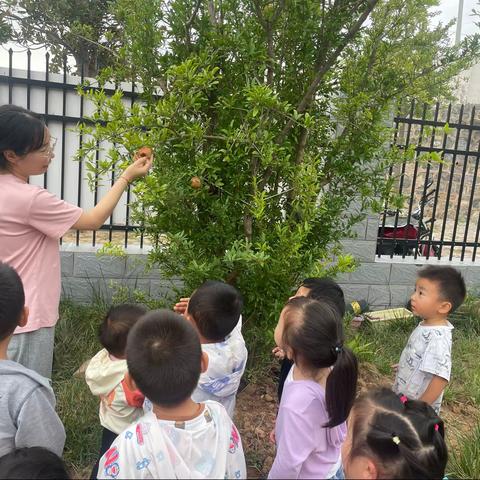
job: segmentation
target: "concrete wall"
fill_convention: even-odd
[[[144,250],[129,248],[127,256],[97,256],[94,247],[76,247],[62,246],[61,251],[62,285],[62,294],[64,298],[70,298],[79,303],[91,303],[97,294],[109,302],[116,291],[121,287],[127,287],[131,290],[136,289],[156,299],[165,298],[172,302],[175,297],[173,290],[175,286],[180,287],[181,283],[179,279],[168,280],[161,277],[158,269],[147,272],[146,267],[147,255]]]
[[[75,247],[63,246],[61,251],[63,295],[82,303],[90,303],[95,294],[100,293],[108,302],[119,285],[142,291],[156,299],[165,298],[174,301],[173,287],[182,285],[179,279],[169,280],[162,278],[158,270],[146,272],[145,268],[147,256],[144,250],[129,248],[128,253],[125,257],[106,256],[96,256],[94,247]],[[417,270],[425,265],[426,260],[419,257],[415,260],[411,257],[394,259],[386,258],[378,259],[375,255],[378,217],[370,217],[355,227],[357,238],[342,241],[346,252],[350,253],[360,262],[360,266],[352,273],[338,275],[337,280],[344,290],[347,301],[366,299],[372,309],[379,309],[391,306],[402,306],[406,304],[414,287]],[[480,263],[429,259],[428,264],[451,265],[459,269],[464,276],[470,291],[476,291],[480,283]]]
[[[342,241],[346,252],[350,253],[360,262],[360,266],[352,273],[338,275],[337,280],[344,290],[347,301],[364,299],[368,301],[371,309],[380,309],[389,307],[404,306],[412,293],[415,283],[417,271],[427,264],[450,265],[458,269],[464,277],[470,292],[475,292],[480,284],[480,262],[474,264],[470,261],[448,260],[428,259],[419,257],[393,258],[377,258],[375,254],[378,225],[378,217],[370,217],[356,226],[357,239]]]

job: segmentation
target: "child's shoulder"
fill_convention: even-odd
[[[307,406],[314,402],[325,402],[325,391],[323,387],[314,381],[308,381],[302,380],[300,381],[292,381],[285,383],[283,396],[285,396],[284,404],[296,406],[301,405]]]
[[[19,399],[28,397],[31,393],[40,387],[46,389],[53,397],[53,392],[48,379],[16,362],[8,360],[2,360],[0,363],[0,375],[1,379],[0,384],[0,392],[4,392],[8,395]]]

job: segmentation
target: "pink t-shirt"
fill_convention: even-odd
[[[54,326],[58,318],[58,311],[61,289],[61,281],[60,258],[58,241],[75,223],[81,215],[83,210],[62,200],[40,187],[29,184],[10,174],[0,174],[0,260],[15,268],[23,281],[26,299],[25,303],[30,310],[27,326],[15,329],[15,333],[23,333],[37,330],[41,328]]]

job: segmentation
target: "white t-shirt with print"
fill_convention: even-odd
[[[398,394],[402,394],[411,399],[420,399],[435,375],[450,381],[451,365],[452,331],[454,327],[448,322],[446,326],[426,326],[420,323],[411,334],[407,344],[401,355],[393,390]],[[432,407],[439,413],[444,392],[432,403]]]

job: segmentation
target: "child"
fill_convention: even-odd
[[[343,291],[339,285],[330,278],[307,278],[302,283],[292,298],[303,296],[312,298],[318,300],[326,300],[336,307],[341,317],[345,316],[345,303]],[[279,377],[278,392],[278,399],[280,403],[285,382],[292,366],[293,362],[285,357],[284,353],[279,347],[275,347],[272,352],[281,360],[281,365]]]
[[[422,401],[400,398],[390,390],[384,388],[372,391],[358,398],[353,407],[348,422],[348,435],[341,452],[346,479],[376,478],[389,479],[443,479],[448,457],[444,436],[444,424],[429,405]]]
[[[28,308],[24,306],[25,298],[22,282],[16,271],[6,264],[0,262],[0,456],[7,454],[16,448],[39,446],[47,448],[58,455],[62,454],[65,441],[65,433],[63,425],[55,411],[55,397],[52,389],[47,379],[13,361],[7,359],[7,349],[14,331],[17,327],[26,325],[28,316]]]
[[[125,351],[128,333],[138,319],[146,313],[146,309],[138,305],[123,304],[110,309],[100,327],[99,334],[100,343],[105,347],[91,359],[85,372],[85,379],[93,395],[100,396],[99,418],[103,429],[100,450],[98,460],[102,457],[118,434],[135,421],[143,414],[142,408],[144,397],[140,392],[130,389],[124,377],[127,372],[127,365],[125,357]],[[92,478],[96,478],[98,461],[92,472]]]
[[[460,273],[452,267],[434,266],[429,266],[419,271],[414,293],[411,297],[411,306],[413,313],[423,319],[411,334],[407,344],[402,353],[399,364],[393,367],[397,369],[396,378],[392,389],[398,394],[403,394],[412,399],[419,399],[429,403],[439,414],[444,390],[450,379],[451,363],[452,332],[453,328],[447,317],[462,304],[466,295],[466,289],[464,281]]]
[[[70,476],[62,459],[52,452],[42,447],[27,447],[13,450],[8,454],[0,458],[0,479],[17,479],[54,480],[69,480]]]
[[[236,396],[246,365],[248,354],[241,331],[242,324],[241,317],[243,302],[239,293],[234,287],[220,281],[207,281],[195,291],[190,299],[182,299],[174,308],[178,313],[182,313],[192,324],[199,334],[203,352],[207,353],[209,360],[207,371],[201,374],[197,387],[193,393],[193,400],[199,402],[211,399],[223,404],[232,419],[233,418],[236,400]]]
[[[202,350],[197,333],[193,327],[180,316],[167,310],[157,310],[147,314],[132,328],[127,341],[127,362],[128,366],[127,381],[133,389],[137,387],[152,403],[152,410],[146,413],[142,418],[120,434],[100,461],[99,478],[246,478],[246,467],[240,435],[223,406],[216,402],[196,403],[190,398],[201,373],[207,369],[208,358]]]
[[[288,358],[294,361],[292,368],[292,380],[285,383],[283,394],[276,422],[275,432],[277,453],[268,478],[342,478],[340,450],[346,435],[346,420],[355,397],[358,371],[356,359],[352,352],[343,345],[343,330],[340,316],[336,308],[327,302],[321,302],[305,297],[298,297],[290,300],[283,310],[274,334],[276,343],[284,350]]]

